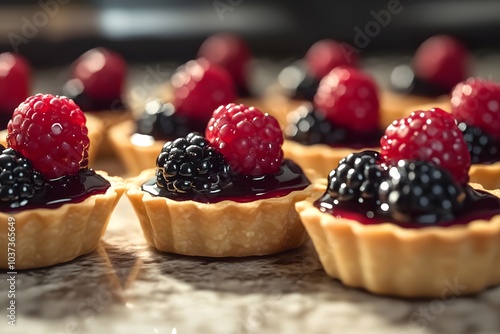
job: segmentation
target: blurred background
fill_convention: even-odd
[[[400,54],[411,53],[426,38],[437,33],[448,33],[457,36],[470,48],[479,53],[488,53],[496,51],[500,45],[500,0],[443,0],[439,1],[419,0],[386,0],[336,1],[320,0],[298,1],[274,0],[98,0],[90,1],[68,0],[2,0],[0,4],[0,51],[14,51],[23,54],[36,66],[48,66],[68,64],[85,51],[96,46],[107,46],[121,53],[130,61],[184,61],[194,57],[202,41],[211,34],[224,31],[237,33],[247,40],[256,56],[279,59],[301,57],[312,43],[322,38],[328,37],[349,43],[360,49],[362,55],[393,53]]]

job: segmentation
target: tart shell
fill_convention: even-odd
[[[106,157],[115,156],[116,154],[111,143],[109,136],[109,129],[113,126],[124,121],[133,119],[132,112],[126,109],[125,110],[115,111],[111,110],[95,111],[89,111],[84,113],[87,118],[95,118],[99,119],[102,123],[103,127],[103,137],[100,145],[97,151],[98,156]]]
[[[296,203],[296,208],[307,231],[312,240],[324,269],[328,275],[341,281],[348,286],[366,289],[372,293],[408,297],[449,297],[475,293],[494,285],[500,284],[500,215],[495,216],[490,220],[476,220],[466,225],[446,227],[430,227],[418,229],[403,228],[391,223],[372,225],[364,225],[359,222],[323,213],[313,206],[314,198]],[[500,190],[490,192],[499,197]],[[474,188],[482,189],[481,185],[474,185]]]
[[[312,180],[316,180],[319,178],[325,178],[331,171],[337,167],[340,160],[350,154],[370,149],[379,151],[379,148],[369,148],[355,149],[338,147],[340,148],[334,148],[325,144],[304,145],[290,140],[285,140],[282,147],[284,155],[284,157],[294,161],[303,169],[308,177]]]
[[[155,197],[141,190],[139,186],[154,175],[154,170],[143,171],[137,178],[130,180],[129,187],[126,193],[139,219],[147,243],[161,251],[186,255],[214,257],[237,257],[272,254],[301,246],[307,239],[307,235],[294,208],[296,202],[313,195],[316,187],[312,184],[302,191],[294,191],[283,197],[270,198],[244,203],[240,203],[227,200],[216,203],[206,204],[194,201],[177,201],[162,197]]]
[[[149,145],[141,146],[135,145],[131,140],[131,136],[135,129],[135,121],[129,120],[116,125],[109,130],[109,138],[118,156],[128,171],[129,175],[135,176],[147,169],[150,169],[156,167],[156,160],[165,142],[156,140]]]
[[[53,209],[44,208],[27,210],[13,213],[0,213],[0,268],[5,269],[9,268],[8,243],[13,241],[9,239],[9,222],[15,220],[15,259],[14,264],[15,270],[45,267],[70,261],[81,255],[91,252],[97,247],[101,237],[104,233],[112,212],[122,194],[125,190],[125,186],[121,179],[116,177],[109,177],[104,173],[98,172],[111,182],[111,186],[105,193],[91,196],[79,203],[69,203]]]

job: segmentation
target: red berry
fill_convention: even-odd
[[[408,117],[393,122],[386,130],[384,136],[380,139],[382,160],[390,165],[396,165],[399,160],[404,159],[430,161],[447,170],[453,175],[454,179],[463,184],[468,181],[468,171],[471,163],[470,156],[467,146],[453,116],[439,108],[435,108],[427,111],[415,111]]]
[[[28,98],[16,108],[8,125],[8,132],[7,139],[9,146],[18,151],[33,163],[34,168],[39,171],[48,179],[52,179],[67,175],[75,175],[82,168],[86,168],[89,142],[85,116],[78,106],[71,100],[65,97],[54,96],[50,94],[38,94]]]
[[[211,63],[226,69],[232,77],[234,81],[239,87],[247,87],[247,75],[248,65],[251,58],[251,54],[250,49],[245,40],[235,35],[227,34],[217,34],[210,37],[203,42],[198,52],[198,57],[207,59]]]
[[[379,103],[377,87],[373,79],[361,71],[353,68],[338,67],[334,69],[326,76],[321,81],[317,92],[314,99],[314,102],[319,111],[325,113],[325,118],[334,124],[349,130],[358,131],[372,131],[378,129],[379,117]]]
[[[477,127],[500,141],[500,84],[493,82],[474,78],[470,78],[465,81],[458,84],[453,90],[451,95],[452,115],[460,122],[464,122],[469,125]]]
[[[225,106],[221,106],[215,111],[207,126],[205,135],[212,145],[221,152],[226,160],[235,172],[246,175],[251,175],[258,176],[268,174],[274,174],[279,171],[283,158],[283,152],[281,148],[283,141],[283,135],[279,125],[276,119],[268,114],[264,114],[257,108],[232,103]]]
[[[75,61],[73,71],[73,78],[80,80],[84,88],[84,93],[90,98],[101,101],[107,101],[120,98],[124,88],[126,77],[127,65],[122,56],[115,52],[104,48],[96,48],[88,51],[83,54]]]
[[[305,58],[309,71],[313,76],[319,80],[325,76],[333,69],[340,66],[349,66],[353,67],[357,66],[358,61],[358,57],[351,46],[345,43],[340,43],[334,40],[328,39],[323,39],[313,44],[306,53]]]
[[[172,77],[171,83],[174,88],[174,104],[178,113],[186,117],[201,120],[199,121],[207,122],[216,108],[220,106],[233,102],[236,98],[236,94],[234,84],[228,72],[222,68],[209,63],[206,59],[202,58],[190,61],[180,67]]]
[[[439,35],[429,38],[420,45],[415,54],[413,60],[413,67],[416,76],[445,90],[450,91],[458,83],[466,78],[468,70],[468,53],[466,47],[453,37],[444,35]]]
[[[17,106],[29,96],[30,92],[31,69],[27,61],[21,56],[10,53],[2,53],[0,56],[0,112],[11,114]]]

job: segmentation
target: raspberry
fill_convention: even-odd
[[[353,51],[354,49],[349,45],[345,43],[340,43],[334,40],[328,39],[323,39],[313,44],[309,49],[304,57],[310,72],[316,79],[320,80],[325,76],[333,69],[340,66],[349,66],[356,67],[358,60],[357,54]]]
[[[460,83],[453,89],[451,99],[452,109],[451,114],[460,122],[464,122],[468,125],[477,127],[496,139],[500,141],[500,84],[494,82],[482,80],[474,78],[470,78],[465,81]]]
[[[247,77],[248,65],[251,58],[250,49],[245,40],[235,35],[227,34],[217,34],[212,36],[211,36],[202,43],[198,52],[198,57],[207,59],[211,63],[227,70],[232,77],[236,85],[243,88],[247,87]]]
[[[26,205],[28,199],[34,196],[35,192],[43,188],[45,182],[39,172],[35,171],[32,167],[32,164],[18,152],[10,148],[6,148],[0,145],[0,202],[8,202],[11,208],[16,208]]]
[[[448,170],[459,183],[464,184],[468,181],[468,171],[471,163],[468,149],[461,132],[457,126],[454,118],[448,113],[438,108],[425,111],[415,111],[408,117],[393,122],[386,130],[384,136],[380,139],[382,159],[389,165],[396,165],[398,161],[403,159],[431,161],[442,168]]]
[[[378,187],[384,179],[383,171],[380,165],[380,156],[378,152],[367,150],[359,153],[353,153],[342,159],[336,169],[332,170],[328,176],[328,193],[332,198],[342,202],[348,202],[361,203],[367,200],[378,198]]]
[[[15,108],[29,96],[30,90],[31,69],[27,61],[21,56],[10,53],[2,53],[0,56],[0,112],[6,114],[10,120],[10,117]]]
[[[413,60],[412,66],[415,71],[415,75],[422,79],[435,85],[449,92],[455,85],[466,78],[468,70],[468,53],[466,48],[457,40],[451,36],[441,35],[437,35],[428,39],[421,44],[415,53]]]
[[[373,80],[368,75],[357,69],[349,68],[337,67],[321,80],[317,93],[314,99],[316,107],[325,113],[325,118],[335,124],[348,130],[359,131],[372,131],[378,129],[379,117],[379,103],[377,87]]]
[[[387,211],[396,221],[404,223],[427,224],[432,224],[436,222],[446,222],[454,219],[456,214],[461,208],[466,197],[463,187],[455,181],[448,171],[440,168],[431,162],[425,161],[416,161],[400,160],[397,165],[390,168],[389,172],[390,178],[383,182],[380,186],[379,194],[381,202],[381,208]]]
[[[14,112],[11,120],[8,125],[8,132],[7,139],[9,146],[18,151],[25,157],[32,161],[34,168],[39,171],[48,179],[54,179],[62,176],[77,174],[81,168],[87,168],[87,163],[89,140],[85,124],[86,120],[84,114],[73,101],[65,97],[54,96],[50,94],[38,94],[27,98]]]
[[[156,177],[158,186],[172,192],[179,193],[207,193],[219,191],[230,179],[228,172],[229,168],[226,164],[221,154],[212,147],[206,139],[197,133],[190,133],[185,138],[181,137],[173,141],[169,141],[163,146],[162,150],[157,159],[157,166]]]
[[[90,98],[101,101],[112,101],[121,97],[125,82],[127,69],[127,65],[122,56],[115,52],[104,48],[96,48],[88,51],[83,54],[75,61],[72,75],[73,79],[79,80],[83,86],[84,93]]]
[[[267,174],[276,174],[280,169],[281,163],[283,159],[283,153],[281,146],[283,143],[283,135],[276,119],[268,114],[264,114],[255,107],[249,107],[241,104],[237,105],[232,103],[225,106],[221,106],[215,111],[207,126],[206,133],[206,138],[210,141],[212,145],[222,153],[234,172],[246,175],[259,176]]]
[[[201,122],[208,122],[212,114],[217,107],[233,102],[236,98],[236,94],[234,84],[228,72],[222,68],[209,63],[206,59],[201,59],[190,61],[180,67],[172,77],[171,83],[174,88],[174,104],[178,113],[186,117],[197,119]]]

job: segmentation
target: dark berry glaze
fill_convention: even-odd
[[[25,204],[20,207],[11,207],[11,204],[6,202],[0,202],[0,212],[17,212],[32,209],[37,209],[48,208],[53,209],[61,206],[67,203],[78,203],[93,195],[104,194],[110,186],[109,181],[97,174],[92,170],[82,170],[76,175],[66,176],[56,179],[46,181],[45,185],[41,190],[37,191],[33,197],[29,198]]]
[[[324,114],[315,109],[310,104],[306,104],[301,107],[303,111],[295,111],[301,114],[293,124],[289,124],[286,130],[286,137],[301,144],[306,145],[325,144],[335,148],[349,148],[358,150],[363,148],[380,146],[380,138],[385,132],[379,129],[371,131],[352,131],[336,125],[325,119]]]
[[[147,192],[154,196],[166,197],[178,201],[182,201],[191,200],[203,203],[215,203],[228,200],[240,203],[244,203],[259,200],[285,196],[293,191],[302,190],[308,186],[310,182],[304,174],[299,166],[290,160],[284,159],[280,170],[277,174],[254,177],[242,175],[235,175],[233,179],[224,187],[220,191],[212,193],[179,193],[171,192],[157,186],[155,177],[149,180],[142,185],[142,190]]]
[[[396,220],[384,211],[377,205],[373,202],[357,203],[338,202],[331,197],[327,193],[313,203],[322,212],[336,216],[357,221],[365,225],[371,225],[385,223],[393,223],[405,228],[418,228],[436,226],[446,227],[456,225],[465,225],[472,221],[480,219],[485,220],[489,220],[494,216],[500,214],[500,198],[484,191],[474,189],[469,186],[465,187],[466,199],[459,212],[455,212],[454,215],[445,221],[436,221],[434,215],[421,216],[414,219],[422,221],[419,223],[402,223]]]

